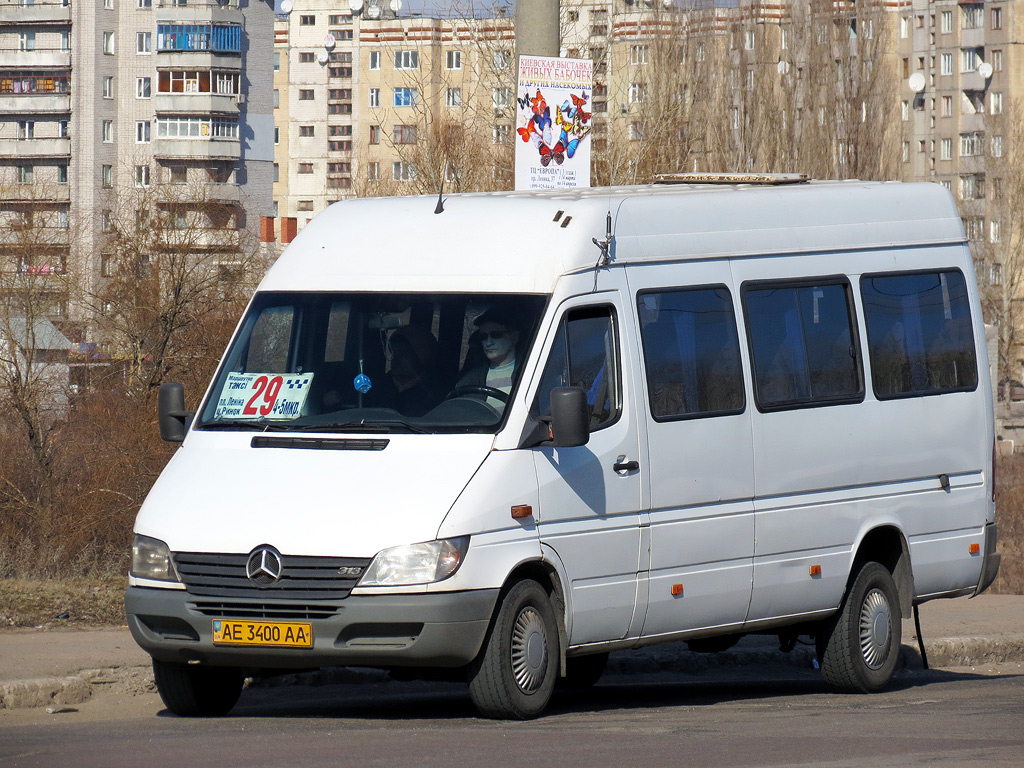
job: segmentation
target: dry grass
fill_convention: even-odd
[[[119,626],[125,623],[123,596],[126,579],[105,582],[85,581],[46,581],[15,579],[2,579],[0,583],[0,627],[41,627],[48,628],[65,625],[88,626]],[[66,613],[68,618],[56,618]]]
[[[998,576],[989,591],[1000,594],[1024,594],[1024,456],[1017,455],[1010,457],[1000,458],[997,467],[997,518],[999,539],[998,548],[1002,559]]]

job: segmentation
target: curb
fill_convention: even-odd
[[[814,646],[799,646],[789,653],[781,652],[774,641],[767,638],[748,638],[736,649],[708,654],[689,652],[681,642],[613,654],[607,668],[607,674],[626,675],[696,672],[719,668],[730,668],[772,664],[808,670],[816,669]],[[134,675],[146,680],[139,688],[153,690],[149,667],[112,667],[103,669],[88,669],[72,675],[0,683],[0,710],[51,707],[58,713],[62,708],[88,701],[101,686],[121,683]],[[1009,635],[996,638],[969,637],[936,639],[925,644],[930,668],[959,667],[1012,662],[1024,663],[1024,635]],[[394,679],[382,670],[338,667],[257,680],[256,687],[319,686],[341,684],[380,684]],[[901,647],[901,668],[911,670],[923,669],[923,663],[916,641]]]

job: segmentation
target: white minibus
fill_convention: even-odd
[[[997,573],[992,390],[972,259],[953,198],[936,184],[809,181],[799,176],[682,176],[647,186],[342,201],[313,219],[266,274],[238,325],[209,388],[192,414],[177,383],[161,389],[160,422],[163,438],[181,442],[137,515],[126,606],[131,633],[153,659],[157,687],[169,711],[186,716],[222,715],[233,708],[247,676],[331,666],[363,666],[465,679],[477,710],[490,718],[528,718],[542,713],[559,681],[583,686],[598,681],[610,652],[681,640],[697,651],[721,651],[749,633],[778,635],[785,649],[802,636],[814,640],[826,684],[836,691],[874,692],[888,685],[899,658],[902,619],[927,600],[979,594]]]

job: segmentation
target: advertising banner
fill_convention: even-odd
[[[527,56],[520,56],[517,98],[517,128],[515,162],[515,186],[518,190],[590,187],[591,143],[592,117],[590,109],[593,78],[593,62],[589,60]]]

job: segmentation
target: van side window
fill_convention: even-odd
[[[637,300],[651,413],[654,419],[659,421],[742,412],[745,406],[738,336],[730,293],[725,286],[640,293]]]
[[[597,429],[616,421],[621,410],[621,393],[617,339],[614,314],[610,306],[571,309],[562,319],[546,365],[544,369],[533,410],[535,416],[550,418],[550,395],[553,388],[564,386],[577,386],[585,389],[591,416],[591,429]]]
[[[864,398],[864,388],[850,286],[843,278],[827,278],[819,281],[755,283],[743,285],[743,301],[754,375],[755,395],[759,409],[768,410],[859,402]]]
[[[865,275],[861,278],[861,292],[866,320],[873,386],[876,396],[881,399],[937,394],[956,391],[973,391],[979,382],[969,299],[965,278],[959,269],[927,272]]]

